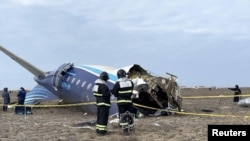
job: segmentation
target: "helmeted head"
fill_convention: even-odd
[[[24,88],[22,87],[19,88],[22,90],[24,90]]]
[[[8,88],[6,87],[5,86],[4,91],[8,91]]]
[[[121,69],[119,71],[118,69],[117,76],[119,78],[121,78],[126,77],[126,73],[125,70]]]
[[[105,81],[109,80],[109,78],[108,73],[104,71],[104,72],[101,73],[99,77],[100,79]]]
[[[236,84],[235,87],[238,88],[239,88],[238,84]]]

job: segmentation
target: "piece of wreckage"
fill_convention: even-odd
[[[237,105],[239,105],[241,107],[250,107],[250,97],[246,98],[244,98],[239,100],[237,103]]]
[[[178,84],[176,80],[178,78],[174,75],[169,73],[165,73],[170,76],[168,77],[156,76],[145,70],[140,66],[138,65],[135,65],[124,68],[123,68],[127,73],[128,74],[128,78],[132,80],[134,83],[134,94],[135,94],[137,98],[133,98],[133,103],[138,110],[144,115],[152,116],[169,115],[173,113],[170,111],[181,111],[182,107],[182,98]]]

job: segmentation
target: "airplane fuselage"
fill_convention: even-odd
[[[47,73],[47,76],[44,78],[37,78],[35,79],[37,83],[55,95],[65,103],[69,104],[74,103],[82,103],[95,102],[95,97],[93,96],[92,89],[94,85],[95,80],[99,77],[99,75],[103,70],[95,68],[88,66],[72,66],[66,70],[62,72],[59,70],[63,67],[60,67],[56,70]],[[114,84],[114,83],[117,79],[115,75],[110,73],[109,72],[110,79],[107,83],[108,86],[111,90]],[[111,114],[115,114],[117,111],[117,106],[114,104],[112,104],[110,111]],[[84,107],[91,109],[87,111],[91,111],[95,112],[95,110],[96,106],[93,104],[91,104]],[[111,100],[115,100],[115,96],[111,96]],[[61,74],[57,75],[59,74],[57,73],[63,73]],[[36,99],[37,103],[38,99]],[[38,102],[42,102],[42,100]],[[26,100],[29,101],[29,99]]]

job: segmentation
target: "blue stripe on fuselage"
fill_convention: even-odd
[[[106,70],[103,70],[92,67],[88,66],[79,66],[79,67],[89,71],[93,72],[97,74],[99,74],[104,71]],[[110,80],[108,81],[113,81],[113,82],[117,81],[117,76],[114,75],[107,72],[109,75]]]

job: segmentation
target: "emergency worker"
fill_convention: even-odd
[[[234,91],[234,96],[233,100],[234,102],[238,102],[240,100],[240,96],[238,95],[241,95],[241,90],[237,84],[236,83],[235,88],[227,88],[230,90]]]
[[[7,112],[8,108],[8,104],[10,104],[10,98],[9,94],[8,89],[6,86],[3,90],[2,96],[3,98],[3,111],[6,112]]]
[[[110,100],[111,94],[110,90],[107,85],[107,81],[109,78],[108,73],[104,71],[104,72],[101,73],[99,77],[95,82],[95,84],[93,88],[93,94],[96,98],[97,114],[96,131],[97,134],[100,135],[106,135],[111,133],[108,131],[107,130],[108,119],[109,115],[109,111],[111,104]]]
[[[117,103],[119,115],[119,117],[124,113],[128,111],[129,112],[135,114],[135,109],[133,106],[131,98],[133,94],[132,92],[133,92],[134,85],[132,81],[128,79],[126,74],[125,70],[121,69],[119,71],[118,69],[117,75],[118,79],[114,86],[112,90],[112,94],[116,97],[117,97]],[[128,126],[127,125],[129,124],[122,120],[119,121],[120,127]],[[125,128],[124,130],[124,133],[128,132]]]
[[[22,87],[20,87],[20,90],[17,95],[18,99],[18,105],[24,105],[25,100],[26,96],[26,90]],[[15,109],[16,114],[24,114],[24,106],[16,106]]]

